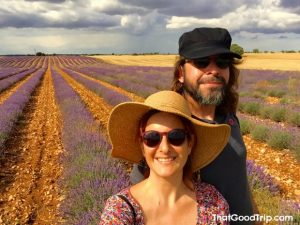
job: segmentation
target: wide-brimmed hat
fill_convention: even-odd
[[[226,54],[230,55],[235,58],[241,59],[240,55],[231,51],[230,52],[231,40],[232,42],[231,36],[227,30],[223,28],[214,28],[200,27],[202,28],[197,28],[191,31],[183,33],[179,39],[179,55],[184,57],[187,59],[195,59],[209,56],[213,55]]]
[[[225,124],[210,124],[193,119],[186,100],[179,94],[173,91],[161,91],[149,96],[144,103],[134,102],[128,102],[122,103],[114,107],[109,117],[108,126],[108,132],[110,140],[112,144],[112,157],[120,158],[135,163],[140,162],[143,158],[142,152],[138,137],[140,119],[148,112],[153,109],[174,114],[185,118],[192,122],[194,126],[197,140],[196,145],[193,149],[191,155],[191,162],[192,172],[202,168],[215,159],[225,146],[228,141],[230,133],[230,127]]]

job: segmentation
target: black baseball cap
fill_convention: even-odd
[[[231,51],[230,50],[231,43],[232,39],[227,29],[221,28],[214,28],[203,27],[197,28],[191,31],[183,33],[179,39],[179,55],[184,57],[187,59],[195,59],[209,56],[214,55],[223,54],[227,54],[235,58],[241,59],[242,57],[238,54]]]

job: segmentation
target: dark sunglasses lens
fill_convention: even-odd
[[[150,147],[154,147],[158,145],[159,144],[161,140],[161,136],[160,136],[159,132],[154,131],[151,131],[144,133],[143,138],[144,143],[148,146]]]
[[[205,68],[209,65],[210,61],[210,59],[208,58],[200,58],[202,59],[198,59],[193,61],[194,65],[198,68]]]
[[[186,132],[183,130],[179,129],[175,129],[173,130],[168,133],[168,137],[169,143],[175,146],[180,146],[185,140],[186,136]]]
[[[229,67],[232,62],[233,61],[229,58],[216,58],[216,64],[219,68],[224,69]]]

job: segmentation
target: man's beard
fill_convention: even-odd
[[[211,77],[203,78],[197,81],[196,85],[192,85],[187,82],[186,83],[186,78],[183,84],[183,89],[196,101],[200,104],[203,105],[212,105],[216,106],[220,105],[223,101],[225,94],[226,82],[224,78],[219,76],[215,76]],[[223,86],[219,87],[210,88],[209,93],[206,95],[200,91],[200,84],[203,84],[211,81],[216,82],[221,82]]]

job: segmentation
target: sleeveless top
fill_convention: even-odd
[[[129,191],[130,187],[124,189],[117,194],[112,196],[107,200],[104,208],[102,212],[101,217],[100,225],[128,225],[134,224],[134,220],[136,225],[145,225],[143,213],[141,207],[137,201],[133,197]],[[228,205],[226,201],[223,197],[212,185],[203,182],[199,183],[194,183],[197,202],[197,225],[203,225],[207,224],[211,225],[215,224],[222,225],[230,224],[225,221],[217,221],[216,219],[218,214],[218,218],[220,218],[229,215],[229,209]],[[125,196],[129,202],[130,202],[131,206],[125,201],[119,195]],[[134,213],[137,217],[133,218]],[[134,212],[132,211],[134,208]]]

